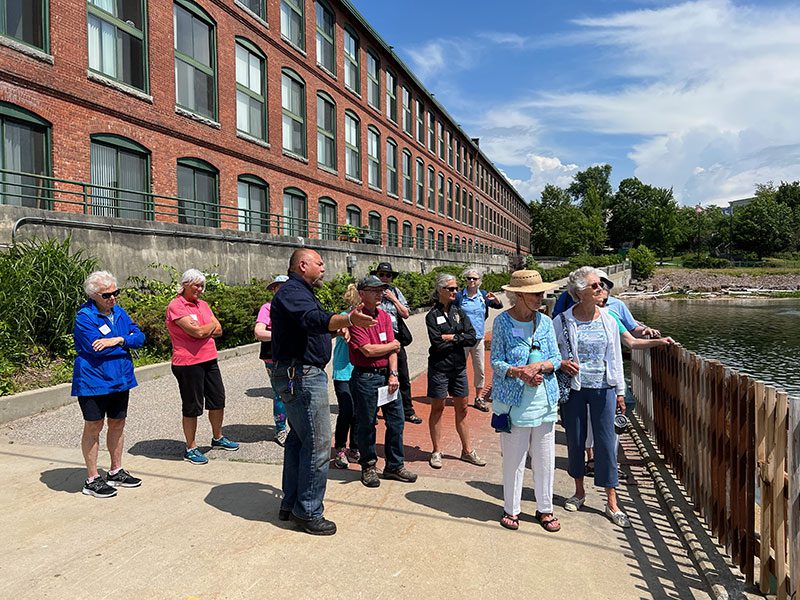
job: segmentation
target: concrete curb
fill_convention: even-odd
[[[59,408],[77,401],[77,398],[70,396],[71,383],[64,383],[52,387],[22,392],[18,394],[0,398],[0,424],[4,424],[24,417]],[[141,383],[171,374],[171,362],[163,362],[135,368],[136,380]],[[219,351],[219,361],[243,355],[257,352],[261,344],[257,342],[230,349]]]
[[[656,485],[657,492],[669,509],[669,513],[675,523],[677,532],[689,550],[689,554],[697,567],[698,571],[705,581],[714,600],[729,600],[730,596],[722,582],[719,574],[703,548],[684,513],[680,510],[674,497],[668,487],[648,449],[639,435],[639,431],[644,431],[644,427],[635,414],[631,420],[632,424],[628,431],[642,456],[647,470]]]

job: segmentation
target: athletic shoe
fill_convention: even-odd
[[[184,459],[192,464],[198,465],[202,465],[208,463],[208,459],[199,449],[195,447],[186,451],[184,455]]]
[[[286,440],[288,436],[288,429],[283,429],[277,431],[274,438],[275,443],[282,447],[285,447]]]
[[[107,484],[105,480],[99,476],[90,482],[87,479],[81,492],[85,495],[89,495],[98,498],[109,498],[117,495],[117,490]]]
[[[474,449],[468,453],[462,452],[461,456],[461,460],[477,466],[486,466],[486,461],[478,456],[476,450]]]
[[[360,454],[359,450],[350,448],[346,450],[348,462],[352,464],[356,464],[360,462]]]
[[[578,511],[580,507],[584,505],[585,501],[585,497],[581,498],[573,496],[566,500],[564,504],[564,508],[566,511],[573,512]]]
[[[412,413],[406,416],[405,417],[405,421],[414,424],[421,424],[423,421],[421,417],[419,417],[416,413]]]
[[[346,453],[343,449],[337,449],[335,458],[333,463],[336,468],[343,469],[347,469],[349,465],[348,459]]]
[[[474,401],[474,407],[482,412],[489,412],[490,409],[486,402],[483,398],[476,397]]]
[[[363,467],[361,477],[361,481],[364,486],[372,488],[380,487],[380,480],[378,476],[377,471],[374,465]]]
[[[414,483],[417,479],[417,475],[411,472],[404,466],[398,469],[390,471],[391,470],[384,469],[383,474],[383,478],[409,483]]]
[[[239,443],[230,440],[223,435],[220,439],[212,439],[211,445],[212,449],[217,448],[227,451],[237,451],[239,448]]]
[[[121,469],[114,475],[107,474],[107,485],[114,487],[122,487],[131,488],[140,487],[142,480],[131,475],[123,469]]]
[[[429,458],[429,463],[432,468],[438,469],[442,468],[442,452],[432,452]]]

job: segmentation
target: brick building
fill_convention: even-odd
[[[0,176],[0,203],[124,218],[162,221],[279,234],[475,252],[511,252],[529,246],[529,221],[526,203],[467,135],[347,0],[0,0]]]

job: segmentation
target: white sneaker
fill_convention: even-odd
[[[442,468],[442,452],[432,452],[429,459],[429,463],[432,468],[438,469]]]
[[[584,505],[585,501],[585,497],[581,498],[573,496],[566,500],[564,504],[564,508],[566,511],[573,512],[578,511],[580,507]]]
[[[605,510],[605,514],[613,523],[622,528],[627,528],[631,527],[631,525],[628,517],[623,511],[619,510],[615,512],[611,511],[610,507],[606,503]]]

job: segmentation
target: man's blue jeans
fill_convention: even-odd
[[[351,386],[356,417],[356,438],[361,457],[359,462],[363,467],[375,465],[377,461],[376,444],[377,404],[377,388],[387,385],[387,378],[385,374],[360,371],[356,367],[351,376]],[[404,466],[403,434],[404,424],[404,414],[401,400],[399,398],[382,406],[386,429],[384,446],[385,458],[385,470],[396,471]]]
[[[323,501],[326,489],[330,457],[331,427],[327,385],[327,374],[317,367],[296,365],[291,392],[289,388],[289,363],[275,363],[273,384],[283,400],[290,428],[284,449],[283,480],[282,484],[284,497],[281,503],[281,509],[290,510],[295,517],[304,520],[313,520],[322,516],[324,510]]]
[[[587,432],[587,419],[590,417],[595,440],[594,447],[594,458],[595,466],[594,485],[610,489],[618,487],[618,476],[616,450],[617,440],[613,425],[616,408],[616,393],[614,388],[598,389],[584,388],[580,390],[571,390],[568,401],[561,405],[561,415],[567,438],[568,460],[568,472],[571,477],[578,478],[584,477],[585,473],[584,455]]]

